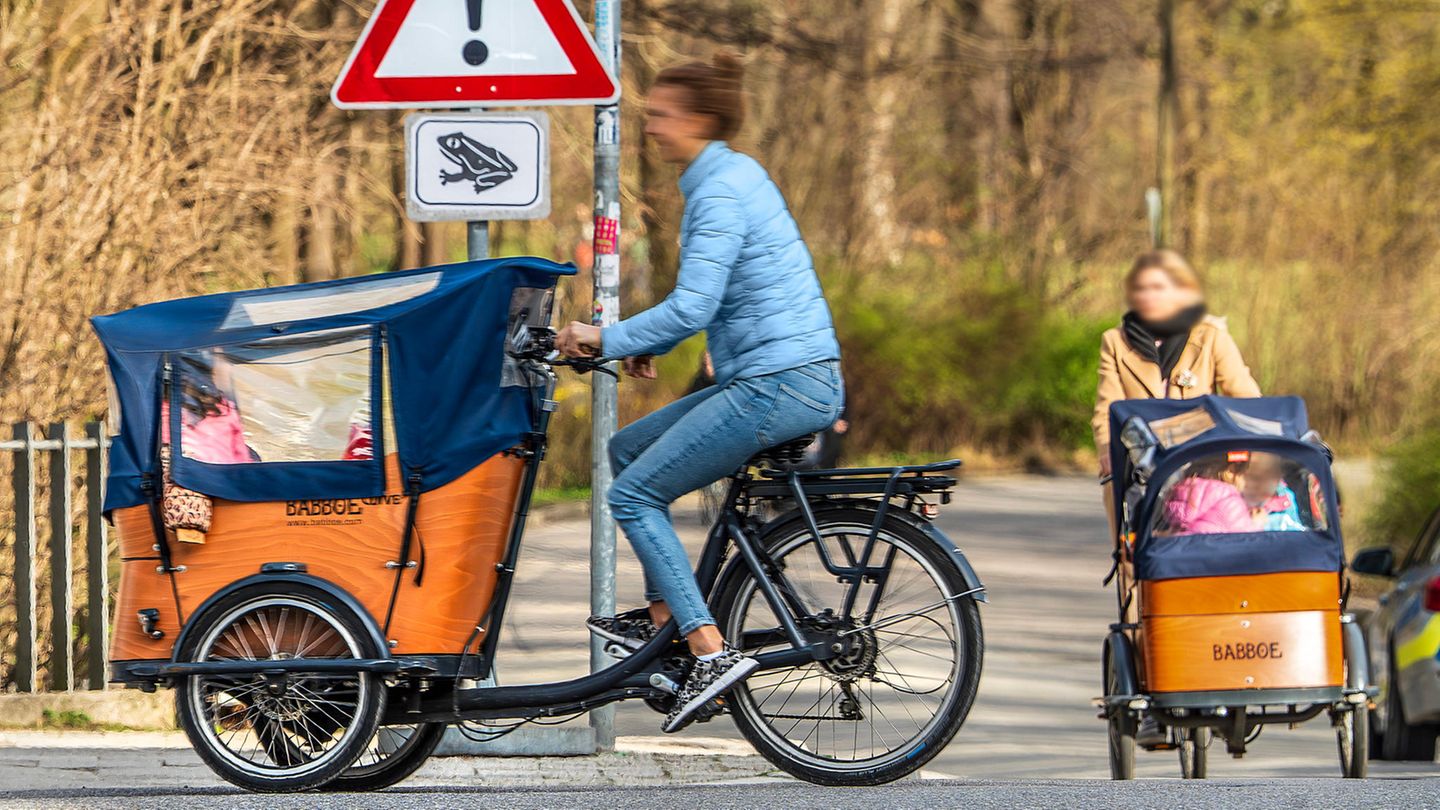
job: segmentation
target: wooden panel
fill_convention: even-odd
[[[122,561],[110,655],[112,660],[134,660],[171,657],[172,645],[180,629],[169,578],[156,570],[158,561]],[[138,621],[139,609],[156,608],[160,615],[158,627],[165,632],[165,637],[159,640],[152,639],[142,633]]]
[[[149,507],[143,505],[113,510],[112,517],[116,531],[118,551],[122,560],[146,558],[154,558],[158,553],[154,548],[154,541]]]
[[[1343,682],[1343,659],[1339,610],[1249,614],[1157,617],[1144,620],[1143,647],[1146,660],[1146,690],[1160,692],[1337,686]]]
[[[173,564],[187,568],[175,576],[183,614],[188,618],[208,596],[228,584],[258,572],[264,562],[304,562],[312,575],[331,581],[356,597],[378,622],[383,625],[397,573],[384,565],[398,558],[408,501],[395,483],[381,498],[249,503],[216,500],[212,528],[203,544],[172,543]],[[503,555],[524,465],[523,459],[497,455],[448,485],[421,495],[412,559],[425,561],[422,585],[414,585],[415,568],[405,572],[389,637],[397,641],[395,653],[458,653],[490,600],[496,580],[495,567]],[[152,555],[147,507],[118,510],[116,520],[122,550]],[[124,600],[133,577],[122,577],[117,629],[134,620],[134,612],[127,614]],[[387,482],[400,482],[397,460],[387,459]]]
[[[1251,613],[1338,609],[1340,597],[1340,576],[1335,572],[1287,572],[1259,575],[1192,578],[1141,582],[1141,614],[1147,618],[1152,616]]]

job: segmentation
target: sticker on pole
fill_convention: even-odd
[[[406,170],[406,208],[408,216],[416,221],[534,219],[550,215],[548,115],[539,111],[522,113],[417,113],[407,116],[405,124]]]
[[[618,98],[618,84],[602,63],[594,42],[569,0],[380,0],[331,91],[332,103],[343,108],[392,108],[575,104],[608,104]]]

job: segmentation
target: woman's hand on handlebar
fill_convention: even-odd
[[[639,379],[656,379],[658,375],[654,364],[652,355],[643,355],[624,358],[622,365],[624,371],[628,376]]]
[[[602,336],[600,327],[576,321],[572,321],[556,335],[554,345],[556,350],[569,357],[576,358],[587,358],[600,356],[602,348]]]

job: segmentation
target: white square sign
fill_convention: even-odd
[[[550,213],[548,116],[544,112],[488,113],[415,113],[406,117],[406,209],[410,218],[417,221],[534,219],[545,218]]]

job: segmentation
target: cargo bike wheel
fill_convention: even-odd
[[[1179,739],[1177,747],[1179,754],[1182,779],[1206,779],[1208,769],[1208,749],[1213,736],[1210,728],[1203,726],[1175,729]]]
[[[799,516],[783,518],[764,532],[761,541],[807,614],[798,621],[803,630],[841,631],[849,649],[831,660],[758,672],[736,689],[727,700],[737,728],[768,760],[795,776],[815,784],[841,786],[882,784],[916,771],[947,745],[963,723],[976,695],[984,653],[979,608],[967,592],[964,576],[942,548],[904,518],[891,515],[880,526],[872,559],[887,570],[870,621],[863,620],[878,585],[875,578],[865,578],[848,614],[845,608],[848,584],[826,569],[812,534]],[[751,654],[790,647],[748,567],[734,566],[719,586],[716,615],[725,637],[741,642]],[[832,560],[855,561],[874,523],[875,511],[856,508],[819,509],[815,516]]]
[[[1362,704],[1353,704],[1351,708],[1331,711],[1331,720],[1336,732],[1341,771],[1345,778],[1365,778],[1368,770],[1370,735],[1368,705]]]
[[[321,791],[338,792],[362,792],[382,789],[399,783],[417,771],[433,753],[443,737],[447,724],[443,723],[384,725],[377,730],[369,745],[349,767],[333,780],[321,787]]]
[[[1135,735],[1139,730],[1139,720],[1129,706],[1109,705],[1106,709],[1106,735],[1109,739],[1110,777],[1114,780],[1133,780],[1135,776]],[[1107,645],[1104,657],[1104,693],[1107,697],[1120,694],[1120,674],[1115,662],[1113,652]]]
[[[353,764],[375,736],[383,705],[385,686],[380,676],[370,672],[296,669],[283,672],[189,676],[177,690],[177,716],[195,750],[217,776],[252,791],[285,792],[313,789],[329,783]],[[176,658],[188,662],[248,662],[376,658],[382,655],[360,617],[340,600],[316,587],[289,582],[248,585],[226,596],[192,620],[197,623]]]

